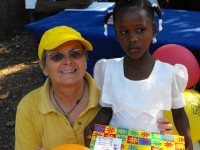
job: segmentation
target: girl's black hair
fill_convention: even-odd
[[[163,30],[162,29],[162,14],[160,8],[157,3],[153,4],[150,1],[146,0],[116,0],[114,9],[113,10],[113,11],[108,13],[104,18],[104,26],[105,30],[104,34],[107,35],[107,23],[110,17],[113,16],[113,22],[115,23],[117,18],[117,14],[123,9],[125,9],[129,7],[136,7],[146,10],[149,15],[150,13],[150,17],[151,15],[153,22],[154,20],[154,14],[156,13],[158,15],[159,21],[159,31]]]

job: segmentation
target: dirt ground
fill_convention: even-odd
[[[43,83],[43,76],[38,64],[37,49],[35,45],[33,44],[33,40],[29,33],[23,32],[23,34],[12,37],[0,37],[0,150],[14,150],[14,141],[15,137],[14,133],[15,121],[16,109],[19,102],[23,96],[32,90],[42,85]]]

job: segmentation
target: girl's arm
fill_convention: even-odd
[[[185,144],[186,150],[193,150],[192,139],[191,141],[190,127],[187,115],[186,114],[184,108],[181,108],[177,109],[172,109],[172,113],[175,126],[179,134],[184,136],[185,138]]]
[[[85,142],[85,146],[89,147],[90,142],[93,130],[94,130],[94,125],[97,124],[105,125],[109,125],[109,123],[112,117],[112,109],[107,107],[102,107],[99,111],[98,113],[92,122],[85,128],[84,132]]]

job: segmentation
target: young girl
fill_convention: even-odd
[[[154,132],[160,132],[157,123],[158,118],[162,118],[164,110],[172,110],[174,122],[179,134],[185,136],[186,146],[186,150],[193,150],[188,119],[183,107],[186,105],[184,98],[182,94],[186,86],[188,77],[186,68],[182,64],[171,65],[157,60],[150,55],[149,48],[153,38],[155,42],[156,30],[156,26],[154,20],[154,12],[156,12],[161,20],[161,13],[159,7],[146,0],[119,0],[116,4],[114,10],[105,17],[105,23],[112,14],[117,39],[126,54],[123,58],[107,59],[99,60],[96,64],[94,70],[94,77],[99,87],[102,91],[102,94],[100,103],[102,107],[111,107],[113,111],[113,115],[109,125],[125,128],[139,129]]]

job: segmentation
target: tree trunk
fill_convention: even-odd
[[[26,20],[25,5],[25,1],[23,0],[0,0],[0,36],[4,36],[15,35],[21,33],[24,27],[25,22],[26,24]]]

